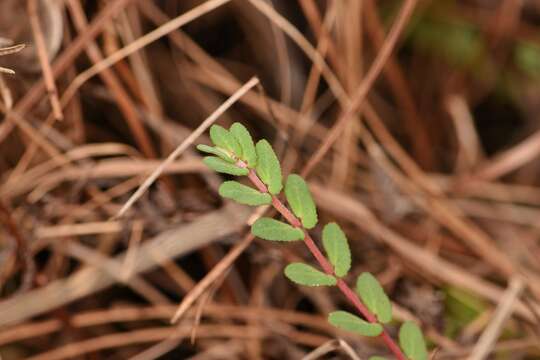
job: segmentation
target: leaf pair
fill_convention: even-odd
[[[243,168],[236,164],[237,160],[241,160],[246,164],[248,168],[256,169],[258,175],[267,186],[270,194],[276,194],[280,193],[283,187],[282,182],[282,175],[279,161],[269,142],[265,140],[261,140],[255,145],[247,129],[242,124],[235,122],[228,130],[218,125],[212,125],[210,129],[210,137],[215,147],[211,147],[206,145],[198,145],[197,148],[201,151],[215,155],[216,157],[205,157],[204,163],[215,171],[233,175],[247,175],[247,171],[239,171],[234,168]],[[223,163],[231,163],[228,165]]]
[[[330,223],[325,226],[323,230],[323,244],[330,261],[334,268],[334,272],[336,276],[341,277],[345,276],[350,269],[351,265],[351,255],[345,234],[336,223]],[[260,218],[252,225],[252,232],[254,235],[267,240],[282,241],[289,241],[300,240],[304,238],[303,232],[299,229],[280,221],[269,218]],[[309,286],[331,285],[335,285],[335,276],[326,274],[308,265],[296,263],[288,266],[285,270],[285,275],[292,281],[298,284]],[[298,271],[290,271],[294,269]]]
[[[304,228],[309,229],[314,227],[317,222],[317,216],[315,204],[307,186],[305,182],[299,175],[293,174],[288,176],[285,187],[285,192],[288,202],[292,209],[293,213],[301,219]],[[267,226],[264,227],[263,231],[258,231],[256,235],[267,240],[279,240],[277,235],[279,231],[283,231],[292,232],[293,227],[287,224],[277,221],[269,222],[263,218],[258,221],[265,221]],[[265,173],[260,171],[259,167],[264,167],[265,162],[271,162],[273,161],[261,156],[257,170],[257,174],[263,179],[271,179],[272,176],[281,178],[281,173],[272,175],[272,172]],[[269,146],[270,144],[258,142],[257,149]],[[266,232],[271,232],[271,239]],[[271,190],[269,186],[269,192]]]
[[[211,140],[215,146],[213,147],[201,144],[197,146],[198,150],[215,155],[216,157],[204,157],[204,163],[215,171],[232,175],[247,175],[247,169],[237,171],[243,167],[236,165],[237,160],[242,160],[250,167],[255,167],[257,163],[257,156],[254,143],[247,129],[239,123],[234,123],[228,130],[218,125],[212,125],[210,129],[210,136]]]
[[[236,157],[241,158],[242,156],[242,149],[236,137],[229,131],[222,127],[218,125],[213,125],[210,129],[210,137],[215,146],[219,148],[224,149],[235,155]]]
[[[376,317],[379,323],[370,323],[354,315],[347,312],[341,311],[334,312],[330,314],[328,319],[330,323],[339,328],[358,333],[365,336],[378,336],[383,330],[381,323],[386,323],[392,320],[392,312],[391,303],[380,284],[372,274],[365,272],[358,276],[356,290],[362,301],[365,305]],[[338,235],[340,239],[342,235],[341,230],[335,224],[330,229]],[[328,253],[336,254],[340,252],[333,250]]]
[[[249,168],[255,168],[258,175],[267,186],[270,194],[279,194],[283,188],[282,181],[282,175],[279,161],[269,142],[263,139],[259,141],[255,146],[252,139],[247,129],[239,123],[234,123],[231,127],[229,131],[217,125],[213,125],[210,129],[210,137],[214,144],[219,148],[225,149],[235,154],[236,158],[245,161]]]
[[[413,322],[407,321],[402,324],[399,333],[399,343],[402,350],[409,359],[414,360],[428,360],[428,353],[424,338],[421,329]],[[333,325],[341,329],[357,333],[364,336],[379,336],[383,331],[382,325],[375,323],[370,323],[350,313],[343,311],[336,311],[329,314],[328,321]],[[369,360],[380,360],[386,358],[375,356]]]
[[[421,330],[414,322],[406,321],[402,325],[399,331],[399,343],[402,350],[409,360],[428,360],[428,353],[424,338]],[[343,311],[336,311],[329,314],[328,319],[329,323],[338,328],[365,336],[373,337],[378,336],[383,332],[383,328],[381,324],[375,323],[370,323],[350,313]],[[369,360],[384,360],[384,357],[374,356]]]
[[[346,275],[350,268],[351,264],[351,256],[345,235],[336,223],[330,223],[325,226],[323,230],[323,244],[329,258],[330,263],[333,265],[335,275],[339,277]],[[332,275],[320,271],[309,265],[298,263],[294,263],[287,266],[285,270],[285,275],[292,281],[298,284],[308,286],[322,286],[320,285],[332,286],[337,283],[337,279]]]

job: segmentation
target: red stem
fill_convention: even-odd
[[[331,264],[322,253],[314,241],[304,228],[302,228],[301,223],[295,216],[276,196],[271,194],[272,198],[272,205],[291,225],[302,229],[305,233],[304,242],[308,249],[324,271],[324,272],[337,278],[337,286],[343,294],[356,309],[371,323],[378,323],[377,319],[361,301],[356,293],[340,278],[335,275]],[[383,326],[383,332],[379,335],[390,350],[394,354],[398,360],[408,360],[402,351]],[[268,193],[268,187],[262,182],[253,169],[249,169],[248,177],[253,184],[262,192]],[[241,161],[237,161],[237,165],[241,167],[247,167],[247,165]]]

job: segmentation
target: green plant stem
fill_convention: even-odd
[[[344,280],[336,276],[332,266],[320,250],[307,231],[303,228],[299,219],[281,202],[277,196],[270,194],[272,197],[272,205],[291,225],[302,229],[305,235],[304,242],[308,249],[322,268],[324,272],[337,278],[337,285],[341,292],[358,311],[371,323],[378,323],[377,319],[361,301],[358,296],[348,285]],[[380,336],[385,344],[398,360],[408,360],[397,344],[384,328]],[[261,193],[269,193],[267,187],[260,179],[253,169],[249,169],[248,177]],[[237,165],[246,169],[248,165],[238,160]]]

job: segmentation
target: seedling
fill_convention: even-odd
[[[286,178],[284,192],[289,208],[278,198],[283,189],[283,181],[280,163],[269,142],[262,139],[255,144],[246,128],[239,123],[234,123],[229,130],[214,124],[210,130],[210,137],[215,146],[197,145],[200,151],[214,155],[205,157],[203,162],[215,171],[238,176],[247,176],[255,188],[247,186],[235,181],[226,181],[219,188],[220,195],[246,205],[256,206],[263,205],[272,205],[288,223],[266,217],[259,218],[251,227],[252,234],[262,239],[282,242],[303,241],[320,266],[321,270],[304,263],[294,263],[287,265],[284,271],[285,276],[294,283],[305,286],[336,286],[356,309],[362,317],[345,311],[335,311],[328,315],[328,322],[338,328],[368,337],[380,337],[397,359],[426,360],[428,355],[424,338],[419,327],[413,322],[403,322],[399,332],[399,346],[382,325],[392,321],[392,308],[390,300],[381,285],[372,274],[365,272],[358,276],[354,292],[343,279],[351,270],[351,253],[346,236],[337,223],[329,223],[324,226],[322,234],[323,247],[326,253],[326,258],[306,230],[315,227],[318,221],[316,206],[306,183],[300,175],[292,174]],[[373,356],[370,360],[385,359],[379,356]]]

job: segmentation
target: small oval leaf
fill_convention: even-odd
[[[324,248],[328,256],[329,260],[334,267],[335,274],[339,277],[345,276],[351,268],[351,253],[346,236],[337,223],[329,223],[323,228],[322,239]]]
[[[390,301],[384,290],[376,278],[371,273],[364,272],[357,279],[356,291],[369,310],[373,312],[381,323],[387,323],[391,321],[392,317],[392,306]]]
[[[290,263],[284,270],[285,276],[292,281],[298,284],[306,286],[331,286],[336,285],[337,281],[335,277],[332,276],[320,271],[309,265],[301,263]]]
[[[213,147],[206,145],[202,144],[198,144],[196,148],[200,151],[202,152],[209,153],[215,155],[224,160],[230,163],[234,163],[236,162],[230,155],[227,151],[217,147]]]
[[[254,143],[250,134],[248,130],[241,124],[235,121],[230,128],[230,132],[236,139],[240,145],[242,152],[242,159],[247,162],[248,166],[252,168],[256,167],[257,161],[257,156]]]
[[[428,359],[428,354],[424,338],[421,330],[414,322],[410,321],[405,321],[402,325],[399,331],[399,341],[401,349],[402,349],[407,357],[412,360],[424,360]]]
[[[269,194],[260,192],[250,187],[235,181],[225,181],[219,188],[219,194],[223,197],[228,198],[234,200],[239,203],[247,205],[255,206],[271,204],[272,199]]]
[[[212,125],[209,132],[210,133],[210,137],[212,141],[216,146],[227,150],[231,152],[235,155],[240,158],[242,155],[242,153],[240,145],[236,139],[229,131],[222,127],[218,125]]]
[[[303,178],[296,174],[292,174],[288,176],[285,186],[285,193],[287,200],[291,207],[294,214],[300,218],[304,227],[307,229],[313,228],[317,223],[317,217],[316,206],[306,183]]]
[[[345,311],[336,311],[329,314],[328,319],[329,323],[333,325],[338,328],[356,333],[365,336],[373,337],[378,336],[382,333],[383,329],[382,325],[375,323],[370,323],[364,320],[357,316]]]
[[[212,169],[218,172],[233,175],[240,176],[244,176],[248,174],[248,169],[239,167],[224,160],[217,157],[209,156],[203,158],[203,163]]]
[[[261,179],[268,187],[269,192],[275,195],[281,192],[282,188],[282,176],[280,164],[269,142],[265,140],[261,140],[256,143],[257,162],[256,171]]]
[[[291,241],[302,240],[304,237],[304,232],[300,229],[294,227],[290,225],[274,219],[266,217],[262,217],[257,220],[252,226],[251,230],[252,234],[256,236],[266,240],[279,241]]]

